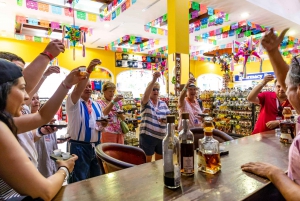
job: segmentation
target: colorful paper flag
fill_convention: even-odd
[[[38,2],[38,10],[46,12],[49,12],[49,5],[47,4]]]
[[[32,41],[37,42],[42,42],[42,38],[40,37],[34,36],[34,40]]]
[[[98,21],[97,20],[97,15],[96,14],[88,13],[88,20],[94,22]]]
[[[200,4],[196,2],[192,2],[192,9],[195,10],[199,11],[200,9]]]
[[[120,14],[121,10],[121,8],[119,6],[116,11],[116,16],[118,16]]]
[[[51,10],[53,14],[56,14],[61,15],[62,13],[62,8],[58,6],[51,5]]]
[[[30,9],[38,10],[38,3],[36,1],[30,0],[26,0],[26,7]]]
[[[86,12],[78,11],[77,12],[77,18],[82,20],[86,20]]]
[[[210,7],[207,7],[208,16],[209,15],[211,16],[214,15],[214,9]]]
[[[23,0],[17,0],[17,4],[18,6],[22,6],[23,4]]]
[[[46,20],[40,20],[40,26],[44,27],[49,28],[49,24],[50,22]]]

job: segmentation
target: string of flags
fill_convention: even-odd
[[[131,7],[131,5],[135,4],[138,1],[136,0],[114,0],[109,4],[106,6],[100,14],[100,19],[105,20],[103,21],[108,21],[113,20],[117,17],[122,13],[124,12]]]
[[[38,2],[34,0],[17,0],[17,5],[22,7],[25,2],[26,4],[26,8],[28,9],[37,10],[45,12],[49,12],[53,14],[60,15],[64,15],[69,17],[73,17],[73,13],[77,19],[83,20],[87,20],[91,22],[96,22],[101,21],[99,22],[113,20],[128,9],[131,5],[135,4],[137,0],[115,0],[110,4],[99,14],[92,13],[81,11],[74,9],[65,8],[60,6],[48,4],[46,3]],[[73,3],[76,4],[80,1],[78,0],[74,0]]]
[[[52,35],[51,34],[54,29],[61,29],[63,26],[70,27],[72,26],[68,23],[61,23],[53,21],[44,20],[40,20],[35,18],[28,18],[24,16],[18,16],[17,14],[16,19],[16,21],[17,23],[26,24],[26,23],[32,25],[39,26],[47,28],[49,28],[48,35]],[[93,28],[83,27],[84,26],[80,27],[78,28],[86,33],[90,35],[88,36],[91,36],[93,32]]]
[[[212,38],[219,39],[231,37],[237,35],[238,38],[248,37],[252,35],[258,35],[258,33],[260,33],[264,32],[270,28],[268,27],[262,26],[255,23],[253,23],[249,21],[244,20],[239,22],[238,22],[213,30],[206,33],[202,33],[200,36],[196,36],[194,40],[201,42],[201,39],[205,39]]]
[[[159,39],[147,39],[144,43],[145,38],[135,36],[131,35],[126,35],[116,40],[105,46],[105,50],[110,50],[120,52],[129,52],[127,53],[136,52],[140,52],[144,51],[148,49],[155,48],[155,46],[159,45]],[[120,45],[122,43],[127,46],[125,47],[119,47],[119,43]],[[129,48],[128,46],[129,44]]]
[[[229,21],[229,14],[228,14],[217,9],[215,9],[211,7],[207,7],[206,5],[197,3],[198,2],[190,2],[190,4],[189,8],[191,8],[195,11],[192,11],[189,15],[189,20],[198,18],[199,16],[204,14],[207,13],[208,17],[198,20],[193,23],[192,22],[189,26],[189,32],[192,33],[195,31],[199,31],[202,29],[208,28],[209,27],[223,24],[225,22]],[[144,25],[144,30],[153,34],[166,35],[168,35],[168,31],[166,29],[160,28],[161,23],[167,23],[168,18],[168,14],[164,14],[164,15]]]

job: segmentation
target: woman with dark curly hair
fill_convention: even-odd
[[[22,71],[17,65],[4,59],[0,59],[0,159],[0,200],[5,200],[23,195],[29,196],[33,198],[41,198],[44,200],[51,200],[60,189],[64,181],[68,179],[69,175],[73,170],[75,162],[78,158],[76,155],[65,161],[58,161],[57,163],[59,168],[55,174],[47,178],[41,175],[26,154],[18,142],[16,134],[26,132],[37,128],[48,123],[52,119],[72,85],[76,84],[87,77],[80,76],[79,69],[74,69],[65,79],[54,94],[40,111],[34,114],[21,115],[22,106],[29,97],[25,90],[26,83],[23,76]]]

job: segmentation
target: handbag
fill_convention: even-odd
[[[122,120],[120,122],[120,126],[122,130],[123,133],[126,134],[129,132],[129,129],[127,124]]]

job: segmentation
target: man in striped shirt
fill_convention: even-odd
[[[71,154],[76,154],[78,157],[78,164],[77,161],[74,170],[73,175],[70,180],[70,184],[71,183],[97,176],[101,174],[100,170],[95,153],[94,147],[100,143],[101,133],[96,124],[96,120],[103,116],[102,111],[100,105],[91,99],[92,90],[90,81],[87,78],[86,81],[82,81],[75,87],[73,91],[68,97],[66,103],[66,110],[68,117],[68,132],[71,138],[70,143],[70,150]],[[96,65],[101,64],[100,60],[94,58],[87,69],[87,76],[89,76],[93,69]]]
[[[159,100],[159,94],[160,86],[157,80],[161,74],[160,72],[154,72],[152,81],[148,85],[142,98],[141,103],[141,116],[142,118],[140,126],[140,138],[139,136],[140,147],[145,151],[147,158],[147,162],[151,162],[152,156],[155,152],[155,160],[162,159],[162,141],[166,134],[166,116],[171,113],[164,101]]]

